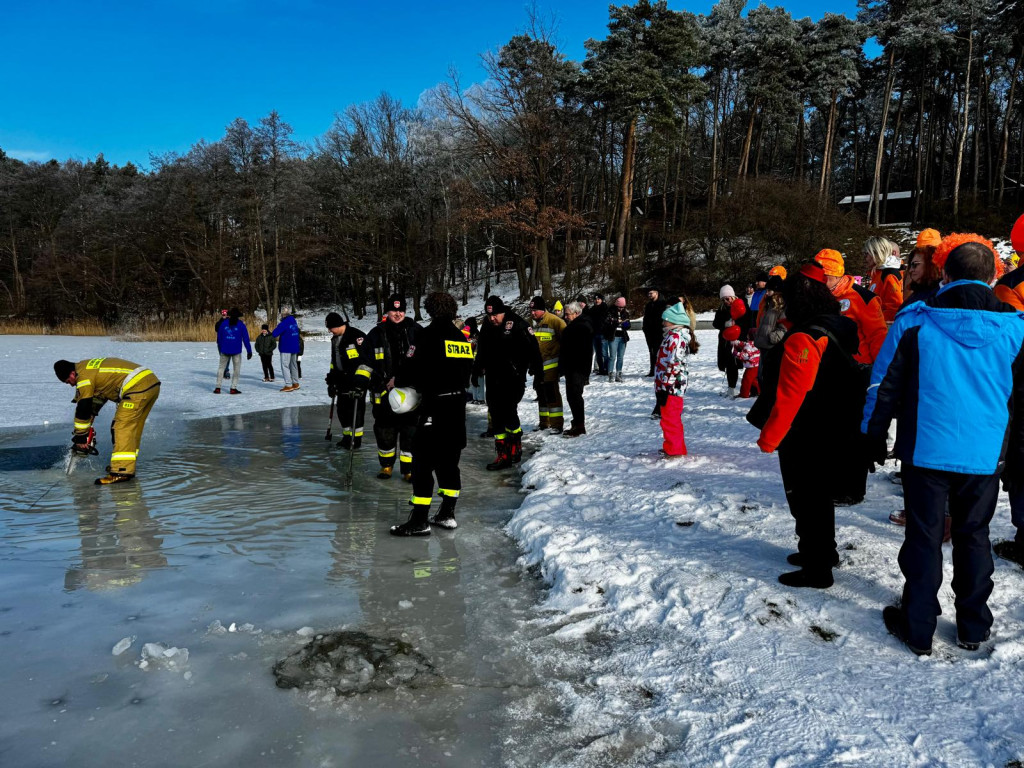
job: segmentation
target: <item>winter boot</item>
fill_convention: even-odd
[[[449,496],[444,496],[440,506],[435,516],[430,519],[430,524],[450,530],[454,530],[458,525],[454,515],[457,499]]]
[[[1014,540],[1006,540],[995,543],[993,547],[996,555],[1002,559],[1008,560],[1024,567],[1024,545],[1019,544]]]
[[[578,425],[574,423],[570,428],[563,433],[563,436],[567,438],[574,438],[586,434],[585,426],[581,424]]]
[[[615,381],[619,383],[623,383],[623,376],[621,372],[617,372],[615,375]]]
[[[353,449],[360,449],[362,442],[362,436],[358,435],[354,438],[353,445]]]
[[[804,567],[804,558],[799,552],[788,555],[786,558],[787,562],[795,566],[800,567]],[[831,559],[832,567],[838,567],[840,560],[838,553],[834,553]]]
[[[486,466],[486,469],[492,471],[504,469],[509,467],[513,464],[510,452],[510,440],[506,438],[495,440],[496,456],[496,460]]]
[[[411,483],[412,481],[412,473],[410,472],[406,472],[402,474],[402,478],[404,482]]]
[[[385,467],[382,467],[378,473],[377,478],[382,479],[389,479],[392,477],[393,467],[389,466]]]
[[[512,463],[517,464],[521,462],[522,452],[522,433],[514,433],[509,440],[509,455]]]
[[[130,481],[134,478],[134,474],[128,474],[122,473],[110,472],[104,477],[98,478],[94,481],[96,485],[108,485]]]
[[[233,395],[241,394],[240,390],[233,388],[230,389],[230,394]]]
[[[925,648],[918,648],[910,644],[907,639],[908,631],[907,633],[906,619],[901,609],[894,606],[888,606],[883,609],[882,614],[884,624],[889,632],[908,647],[913,653],[919,656],[927,656],[931,655],[932,651],[931,647]]]
[[[832,586],[834,582],[831,570],[816,571],[812,571],[805,569],[781,574],[777,579],[783,585],[796,588],[826,589]]]
[[[428,521],[429,505],[417,504],[413,504],[411,512],[408,521],[402,524],[392,526],[389,531],[391,535],[403,537],[410,537],[414,536],[421,537],[430,535],[430,526]]]
[[[352,445],[352,435],[344,435],[342,439],[336,443],[336,446],[343,449],[351,449]]]
[[[214,395],[215,394],[221,394],[221,389],[222,388],[218,387],[213,390]]]

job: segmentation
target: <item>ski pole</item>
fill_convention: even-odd
[[[325,440],[330,441],[332,438],[333,414],[334,414],[335,402],[336,396],[332,396],[331,401],[329,415],[329,420],[327,429],[325,437]]]
[[[351,427],[353,443],[350,447],[350,455],[346,480],[346,485],[347,489],[351,490],[353,482],[354,472],[355,437],[356,433],[356,425],[359,402],[359,400],[366,395],[358,390],[350,393],[353,401],[353,407],[351,423]]]

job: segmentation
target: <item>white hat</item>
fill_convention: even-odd
[[[388,396],[389,403],[394,414],[402,414],[410,412],[416,409],[420,402],[420,395],[416,390],[410,387],[402,388],[396,387],[391,390]]]
[[[720,292],[720,299],[723,299],[727,297],[736,297],[735,292],[731,285],[726,284],[721,287]]]

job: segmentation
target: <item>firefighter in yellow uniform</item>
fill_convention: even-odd
[[[160,382],[154,373],[144,366],[118,358],[108,357],[81,361],[76,363],[61,359],[53,364],[56,377],[76,389],[74,400],[76,404],[72,451],[87,453],[90,448],[90,437],[93,422],[100,409],[109,400],[118,404],[111,428],[113,448],[107,476],[96,480],[96,484],[104,485],[127,481],[133,478],[145,421],[159,396]]]
[[[561,433],[564,427],[563,404],[558,382],[560,377],[559,364],[560,340],[566,325],[562,319],[547,311],[544,297],[538,296],[531,299],[529,307],[532,318],[532,332],[538,344],[543,364],[543,374],[534,380],[534,388],[537,392],[539,413],[539,430],[550,429],[556,433]]]

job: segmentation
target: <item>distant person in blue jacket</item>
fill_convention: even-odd
[[[1024,468],[1024,315],[997,300],[990,286],[995,274],[995,252],[982,242],[967,242],[954,248],[942,264],[944,284],[930,301],[914,303],[898,313],[873,367],[861,430],[875,440],[875,463],[885,460],[885,436],[891,419],[898,418],[895,451],[902,464],[902,480],[906,505],[906,537],[898,559],[905,581],[901,606],[883,609],[885,626],[917,655],[929,655],[941,605],[937,596],[942,580],[942,542],[946,504],[951,513],[957,645],[975,651],[989,636],[994,617],[986,604],[993,588],[989,526],[997,501],[1000,474],[1005,468],[1017,477]]]
[[[283,307],[281,311],[281,319],[272,332],[272,336],[279,339],[279,347],[281,355],[283,374],[286,385],[279,391],[288,392],[299,389],[298,357],[302,348],[300,332],[297,321],[292,314],[290,307]]]
[[[240,319],[241,313],[236,307],[228,311],[228,317],[217,325],[217,341],[219,356],[219,362],[214,393],[220,394],[226,365],[233,363],[230,394],[241,394],[237,388],[240,372],[241,353],[243,344],[247,354],[247,359],[252,359],[252,353],[248,331],[244,322]]]

